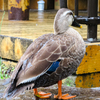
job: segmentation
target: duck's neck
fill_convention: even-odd
[[[66,33],[66,32],[69,28],[70,27],[64,28],[66,27],[57,28],[59,27],[54,27],[54,34],[62,34]]]
[[[61,34],[65,33],[68,29],[69,27],[69,25],[67,25],[66,21],[62,23],[61,20],[55,20],[54,23],[54,34]]]

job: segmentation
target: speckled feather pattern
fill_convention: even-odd
[[[85,50],[85,44],[82,38],[78,32],[72,28],[68,26],[65,26],[66,24],[65,19],[60,16],[64,13],[62,12],[68,12],[72,13],[72,11],[68,9],[60,9],[57,14],[58,16],[59,14],[58,18],[56,15],[54,22],[54,27],[55,31],[54,34],[46,34],[36,39],[27,49],[19,61],[12,75],[11,74],[10,84],[6,90],[4,94],[5,97],[9,98],[14,96],[23,90],[28,89],[36,88],[40,87],[44,87],[52,85],[72,74],[76,71],[84,56]],[[53,62],[59,60],[57,59],[61,59],[60,65],[59,66],[56,70],[56,71],[50,74],[47,73],[47,71],[50,67]],[[58,27],[59,25],[61,23],[57,22],[57,20],[61,20],[62,18],[63,26],[60,25],[62,27]],[[67,22],[67,19],[69,19],[70,14],[67,14],[65,17]],[[60,29],[58,28],[62,28],[64,27],[64,30]],[[64,19],[64,23],[63,21]]]

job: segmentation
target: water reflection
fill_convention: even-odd
[[[9,21],[8,18],[8,12],[5,13],[3,22],[1,28],[1,32],[0,34],[5,35],[17,37],[27,38],[29,39],[33,39],[33,40],[44,34],[51,33],[53,33],[54,32],[53,27],[53,23],[55,15],[57,11],[51,10],[53,11],[41,11],[35,12],[37,11],[31,12],[30,13],[30,21]],[[83,24],[81,29],[79,28],[72,27],[80,33],[83,38],[87,38],[87,25]],[[87,16],[87,12],[79,12],[79,15],[82,16]],[[100,38],[100,25],[98,25],[98,38]],[[0,12],[0,21],[2,18],[3,12]],[[100,13],[98,14],[99,16],[100,14]]]
[[[44,11],[38,11],[38,21],[43,21],[44,19]]]

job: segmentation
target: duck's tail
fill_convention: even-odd
[[[8,100],[9,100],[15,97],[21,93],[25,90],[28,89],[26,90],[33,89],[34,85],[34,83],[28,84],[22,84],[16,87],[16,86],[15,82],[11,82],[13,83],[10,83],[8,87],[6,89],[3,96],[5,98]]]

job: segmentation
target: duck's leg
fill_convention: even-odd
[[[61,87],[62,89],[62,81],[61,79],[58,83],[58,95],[55,95],[54,98],[59,99],[70,99],[76,97],[75,95],[73,96],[68,95],[70,94],[62,94]]]
[[[49,97],[53,94],[50,93],[40,92],[37,91],[37,88],[36,88],[34,89],[33,89],[35,96],[39,97],[40,98],[45,98],[43,99],[47,98],[51,98]]]

